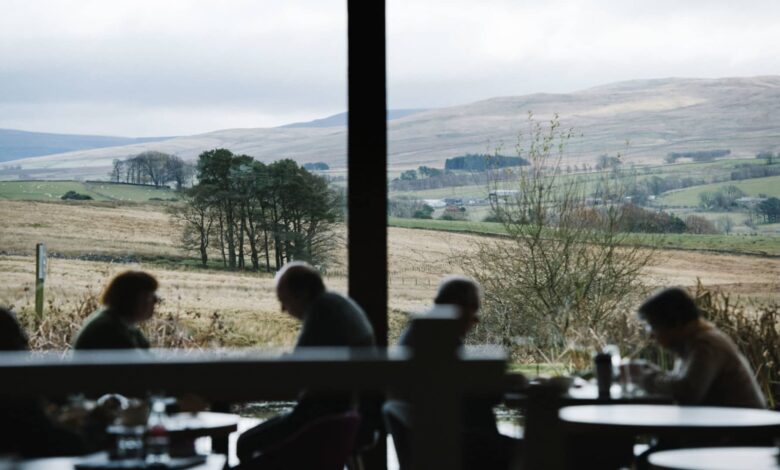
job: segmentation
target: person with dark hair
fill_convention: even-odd
[[[0,351],[25,351],[29,349],[28,338],[21,326],[17,321],[15,316],[10,310],[0,307]]]
[[[149,274],[141,271],[126,271],[113,278],[102,295],[103,307],[86,319],[74,342],[74,350],[99,349],[149,349],[149,343],[137,325],[153,317],[155,306],[160,300],[156,293],[158,286],[157,280]]]
[[[0,454],[16,454],[23,457],[41,457],[63,455],[79,455],[84,453],[86,448],[83,438],[78,434],[56,425],[45,413],[42,399],[38,397],[5,398],[0,403]],[[28,338],[12,311],[0,307],[0,352],[21,351],[28,351]]]
[[[464,469],[507,469],[516,458],[522,442],[499,433],[493,408],[502,400],[500,396],[467,397],[462,407],[462,415],[463,463]],[[450,338],[442,343],[463,345],[468,334],[479,322],[479,314],[482,292],[481,287],[474,279],[460,275],[452,275],[445,278],[440,282],[434,300],[434,305],[447,305],[456,307],[458,314],[457,338]],[[398,342],[399,346],[417,347],[427,340],[418,333],[413,324],[402,333]],[[402,400],[394,400],[398,410],[410,410],[411,405]],[[525,381],[525,377],[518,375],[511,376],[519,387]]]
[[[354,301],[339,294],[327,291],[320,274],[315,268],[304,262],[294,261],[285,265],[275,276],[275,289],[282,310],[303,323],[295,347],[374,347],[375,341],[373,329],[364,312]],[[355,398],[351,394],[304,391],[292,411],[266,421],[240,435],[237,444],[237,454],[241,462],[245,463],[268,448],[290,436],[311,421],[328,414],[345,412],[356,408]]]
[[[704,320],[690,295],[682,288],[669,288],[660,291],[644,302],[638,309],[639,318],[645,322],[652,338],[662,347],[672,352],[677,358],[673,372],[664,372],[654,366],[640,365],[627,372],[640,377],[640,383],[650,392],[670,395],[681,404],[740,407],[765,408],[766,402],[748,362],[731,339],[712,324]]]

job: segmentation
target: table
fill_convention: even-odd
[[[599,398],[597,384],[580,380],[563,393],[543,385],[537,386],[532,385],[522,392],[508,393],[504,394],[504,402],[508,407],[522,408],[525,420],[525,430],[524,437],[525,443],[524,462],[526,468],[555,469],[565,467],[566,454],[565,449],[565,434],[558,416],[559,410],[567,405],[602,404],[608,406],[630,403],[671,403],[671,397],[656,395],[624,395],[619,384],[613,384],[610,398]]]
[[[780,470],[780,462],[777,457],[779,449],[775,447],[717,447],[713,448],[701,448],[661,451],[650,454],[649,462],[653,468],[671,470],[728,470],[740,468],[748,468],[752,470]]]
[[[589,433],[602,431],[626,434],[648,434],[674,437],[678,436],[717,437],[732,433],[739,433],[739,437],[771,438],[780,433],[780,412],[758,409],[732,408],[697,406],[621,404],[617,405],[591,405],[563,407],[558,414],[568,431],[579,433]]]
[[[554,401],[560,406],[591,404],[633,404],[637,403],[656,404],[672,403],[672,398],[664,395],[641,393],[643,394],[626,395],[619,384],[613,384],[610,390],[610,398],[599,398],[597,385],[591,381],[572,385],[565,393],[557,392],[549,387],[532,385],[522,392],[510,392],[504,394],[504,402],[507,406],[524,408],[536,399],[543,398],[550,401]]]
[[[80,457],[61,457],[21,460],[13,462],[11,467],[15,470],[73,470],[75,464],[88,459],[91,460],[108,459],[108,454],[103,452]],[[188,468],[187,470],[222,470],[226,462],[226,456],[213,454],[207,457],[207,461],[204,464]]]
[[[195,413],[184,412],[168,415],[165,422],[167,430],[172,441],[192,441],[200,437],[211,437],[212,451],[222,454],[228,455],[230,433],[237,432],[240,417],[234,414],[211,412],[199,412]],[[116,434],[122,431],[120,427],[112,426],[107,429],[110,434]]]

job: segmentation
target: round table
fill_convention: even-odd
[[[688,436],[692,435],[721,436],[737,433],[741,437],[772,438],[780,433],[780,412],[758,409],[665,405],[589,405],[564,407],[559,412],[559,417],[569,431],[576,432],[588,432],[610,431],[624,433],[680,436]]]
[[[650,454],[648,461],[653,468],[671,470],[729,470],[741,468],[756,470],[780,470],[780,461],[777,456],[780,451],[777,447],[716,447],[714,448],[701,448],[661,451]]]
[[[103,452],[86,456],[76,457],[58,457],[8,461],[11,467],[16,470],[73,470],[76,464],[89,461],[96,462],[109,462],[107,453]],[[223,455],[208,455],[205,463],[196,466],[190,467],[186,470],[222,470],[226,465],[226,457]]]

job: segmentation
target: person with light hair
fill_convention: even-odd
[[[320,274],[314,267],[305,262],[295,261],[285,265],[275,276],[275,290],[282,310],[303,323],[296,344],[295,349],[309,347],[374,347],[375,341],[373,329],[364,312],[355,302],[344,296],[327,290]],[[326,393],[305,391],[292,411],[275,417],[241,434],[238,439],[237,453],[242,464],[263,453],[263,451],[286,439],[310,422],[325,415],[345,412],[356,408],[356,398],[350,393]]]

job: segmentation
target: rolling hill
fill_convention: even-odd
[[[528,131],[527,114],[532,111],[536,119],[547,120],[558,114],[564,127],[573,127],[577,135],[571,142],[567,156],[571,163],[592,162],[599,154],[622,152],[627,162],[661,162],[666,153],[730,148],[732,157],[751,157],[761,150],[780,150],[780,76],[746,78],[637,80],[616,83],[565,94],[540,94],[494,98],[460,106],[421,111],[398,118],[388,124],[390,167],[394,169],[412,168],[422,164],[441,167],[445,159],[466,153],[490,152],[502,146],[504,154],[512,154],[519,131]],[[231,129],[155,142],[73,152],[14,161],[21,169],[0,171],[0,178],[35,177],[54,178],[105,175],[113,158],[123,158],[150,149],[176,154],[186,159],[194,159],[204,150],[222,147],[253,156],[263,161],[292,158],[300,162],[324,161],[334,168],[344,168],[346,160],[346,128],[342,125],[332,126]]]
[[[0,129],[0,162],[4,162],[24,158],[90,149],[120,146],[139,143],[150,143],[170,139],[171,137],[130,138],[124,137],[85,135],[61,134],[45,133],[6,129]]]

